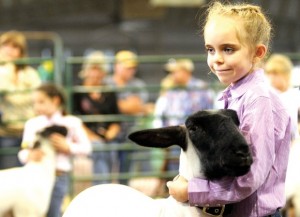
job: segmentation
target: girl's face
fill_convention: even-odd
[[[233,19],[221,16],[208,22],[205,28],[204,35],[205,45],[208,54],[207,59],[207,63],[211,70],[218,78],[221,82],[227,85],[236,82],[245,76],[253,70],[254,64],[253,66],[254,55],[249,46],[245,45],[245,43],[241,43],[238,37],[237,32],[237,26],[241,24]]]
[[[50,98],[48,95],[41,91],[35,91],[33,94],[33,104],[35,112],[38,115],[45,115],[49,117],[53,115],[55,112],[59,110],[59,106],[60,102],[59,97]]]
[[[21,58],[21,51],[20,47],[17,46],[12,43],[6,43],[0,46],[0,51],[1,55],[6,61],[15,60],[19,58]]]

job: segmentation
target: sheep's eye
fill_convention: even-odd
[[[194,132],[199,128],[196,126],[191,126],[189,129],[190,132]]]

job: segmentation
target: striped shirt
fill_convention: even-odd
[[[212,90],[207,89],[207,84],[203,81],[199,79],[192,77],[186,86],[186,88],[178,88],[167,90],[161,95],[160,95],[155,104],[154,116],[156,117],[153,122],[153,127],[157,128],[167,126],[184,124],[187,116],[199,110],[208,109],[213,109],[213,102],[214,94]]]
[[[237,111],[240,122],[240,129],[249,143],[252,153],[254,161],[249,172],[243,176],[235,178],[231,178],[227,177],[217,181],[213,181],[197,178],[190,179],[188,188],[189,192],[189,203],[194,206],[216,206],[222,204],[234,203],[230,217],[261,217],[275,213],[276,209],[284,206],[285,202],[285,180],[291,137],[290,117],[276,93],[271,91],[266,83],[263,70],[258,69],[236,83],[231,85],[223,91],[223,95],[220,100],[225,101],[229,100],[226,107]]]

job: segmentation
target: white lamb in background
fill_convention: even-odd
[[[50,134],[56,132],[64,135],[68,134],[66,128],[61,126],[52,126],[46,128],[37,135],[37,140],[34,145],[42,149],[45,154],[43,158],[40,162],[29,162],[22,167],[18,167],[9,169],[1,170],[0,173],[0,217],[4,217],[8,212],[13,214],[14,217],[44,217],[48,209],[55,178],[56,152],[50,143],[47,138]]]
[[[286,197],[288,202],[284,210],[285,215],[289,217],[299,217],[300,215],[300,174],[299,170],[300,160],[300,137],[293,142],[290,152],[288,165],[286,179],[286,184],[285,188],[286,192]]]
[[[236,112],[232,110],[219,110],[215,111],[201,111],[194,114],[187,119],[185,126],[176,126],[138,131],[129,135],[129,138],[137,144],[148,147],[153,147],[166,148],[172,145],[179,145],[182,149],[180,157],[180,175],[189,180],[194,177],[205,177],[209,179],[218,179],[225,176],[240,176],[246,174],[249,170],[252,163],[252,159],[248,145],[238,129],[239,122]],[[165,199],[153,199],[134,189],[127,186],[116,184],[104,184],[89,188],[77,195],[67,208],[63,217],[156,217],[205,217],[212,216],[195,207],[191,207],[186,203],[180,203],[170,196]],[[219,216],[222,216],[222,210]]]

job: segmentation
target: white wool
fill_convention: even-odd
[[[43,139],[41,147],[45,155],[41,162],[28,162],[25,166],[21,167],[2,170],[0,172],[0,217],[3,217],[7,211],[12,210],[14,214],[14,217],[44,217],[48,209],[55,178],[55,151],[52,146],[46,139]]]

